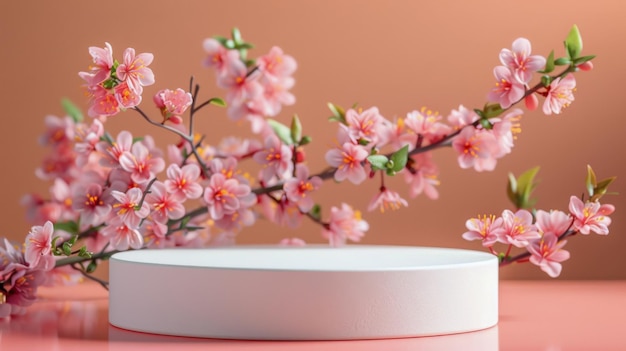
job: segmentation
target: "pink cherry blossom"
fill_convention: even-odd
[[[165,223],[170,219],[181,219],[185,214],[185,210],[180,198],[168,192],[164,183],[157,181],[152,184],[150,188],[150,193],[146,196],[145,200],[149,205],[151,209],[151,215],[154,220],[158,222]]]
[[[112,191],[110,195],[118,201],[112,205],[113,210],[111,214],[113,218],[118,218],[127,226],[134,229],[138,228],[141,220],[147,217],[150,212],[150,207],[145,200],[142,204],[143,190],[136,188],[132,188],[124,193],[119,191]]]
[[[270,135],[265,140],[265,148],[255,153],[253,157],[256,162],[263,165],[262,174],[262,180],[266,182],[275,176],[281,178],[286,177],[291,173],[293,168],[292,157],[292,152],[290,148],[282,143],[276,135]]]
[[[220,74],[225,68],[225,62],[228,62],[232,60],[239,60],[240,58],[239,52],[236,50],[229,50],[224,47],[220,42],[212,38],[208,38],[203,41],[203,47],[208,56],[204,61],[204,65],[207,67],[214,67]]]
[[[500,239],[504,243],[513,245],[517,247],[526,247],[530,241],[541,238],[541,234],[537,230],[536,226],[532,223],[533,219],[532,215],[529,211],[521,209],[514,213],[509,210],[504,210],[502,214],[503,225]]]
[[[614,212],[615,208],[613,205],[607,204],[601,204],[596,201],[588,201],[585,203],[575,196],[571,196],[569,204],[569,210],[574,218],[573,229],[578,231],[582,234],[589,234],[591,231],[601,235],[607,235],[609,232],[608,227],[611,223],[611,218],[607,217]]]
[[[337,181],[342,181],[346,179],[357,185],[366,179],[367,174],[363,164],[369,153],[363,146],[350,143],[344,143],[341,148],[338,148],[330,150],[325,154],[325,159],[330,166],[338,168],[337,169],[334,174],[334,179]]]
[[[106,117],[114,116],[120,112],[120,105],[118,100],[114,93],[103,89],[102,89],[93,94],[91,104],[88,110],[88,115],[93,118]]]
[[[417,134],[422,136],[426,142],[431,143],[441,139],[451,131],[450,127],[440,122],[442,118],[439,114],[423,107],[420,111],[413,111],[407,114],[405,121],[407,128]]]
[[[269,53],[258,58],[257,63],[264,77],[266,77],[271,80],[278,79],[290,76],[294,73],[297,68],[297,64],[295,60],[292,56],[284,54],[283,50],[279,47],[275,46],[270,49]]]
[[[67,117],[62,118],[52,115],[47,115],[44,120],[45,126],[45,133],[39,137],[39,142],[41,146],[53,145],[71,142],[74,138],[74,130],[75,124],[72,119],[73,118]]]
[[[51,252],[52,246],[51,246],[54,230],[52,222],[48,221],[42,226],[33,226],[26,237],[25,244],[25,252],[24,256],[30,267],[34,269],[39,269],[47,271],[54,268],[55,260]]]
[[[111,210],[111,206],[104,195],[101,185],[96,183],[89,183],[91,184],[77,186],[73,194],[72,203],[74,209],[80,212],[80,224],[97,226],[102,223]]]
[[[458,152],[458,162],[461,168],[465,169],[473,167],[476,171],[492,170],[495,165],[495,161],[492,154],[497,147],[497,142],[493,134],[471,127],[465,127],[452,142],[452,147]]]
[[[182,118],[180,117],[192,103],[192,97],[190,93],[184,91],[183,89],[178,88],[175,90],[165,89],[160,91],[155,94],[153,99],[155,104],[160,110],[164,120],[169,120],[177,124],[182,123]]]
[[[167,168],[166,172],[168,179],[164,181],[167,192],[172,194],[182,201],[186,198],[191,199],[198,199],[202,194],[202,186],[197,182],[200,175],[200,169],[198,165],[194,164],[189,164],[185,165],[181,168],[176,164],[172,164]]]
[[[532,78],[532,73],[536,72],[544,67],[546,63],[546,59],[539,55],[531,55],[531,42],[524,38],[517,38],[512,45],[512,50],[504,49],[500,52],[500,61],[514,72],[515,78],[521,83],[528,84]]]
[[[345,244],[347,240],[358,242],[369,228],[368,223],[362,219],[360,211],[355,211],[352,207],[345,203],[342,203],[341,207],[334,206],[331,208],[330,219],[328,223],[324,228],[322,235],[324,238],[328,239],[331,246],[340,246]]]
[[[82,125],[77,125],[75,133],[75,144],[74,148],[77,154],[76,163],[79,167],[85,166],[88,162],[90,158],[96,150],[96,146],[100,141],[101,138],[104,134],[104,127],[101,121],[94,119],[89,127]]]
[[[488,95],[488,101],[496,102],[500,104],[502,108],[507,108],[522,98],[525,92],[524,84],[519,82],[514,76],[510,69],[504,66],[498,66],[494,68],[494,75],[496,79],[495,87],[490,92]]]
[[[533,241],[527,248],[531,255],[530,258],[530,262],[538,266],[551,277],[555,278],[559,276],[562,269],[561,262],[569,259],[570,255],[568,251],[561,249],[567,242],[564,240],[559,242],[557,236],[551,233],[546,233],[541,239]]]
[[[124,108],[126,109],[135,107],[140,104],[142,99],[141,95],[132,90],[126,82],[122,82],[114,87],[114,95],[119,104],[120,108]]]
[[[262,87],[258,81],[258,74],[254,73],[250,75],[245,65],[241,60],[232,58],[227,55],[228,61],[225,62],[225,68],[222,73],[218,77],[217,85],[220,87],[228,90],[226,97],[227,102],[231,105],[239,105],[244,103],[248,100],[253,99],[262,93]]]
[[[409,146],[410,151],[414,147],[417,140],[417,135],[408,129],[404,118],[394,118],[393,121],[384,120],[383,138],[392,149],[398,150],[405,146]]]
[[[476,112],[470,109],[469,109],[462,105],[461,104],[457,110],[452,110],[448,117],[448,121],[455,129],[459,129],[474,123],[480,118]]]
[[[273,223],[282,226],[286,226],[292,228],[298,228],[301,224],[303,216],[300,209],[297,204],[289,200],[285,196],[278,200],[267,195],[259,196],[259,203],[264,217]]]
[[[548,234],[548,233],[556,235],[557,237],[565,234],[570,227],[572,223],[572,219],[569,214],[561,211],[555,210],[547,211],[541,210],[537,210],[535,215],[536,219],[536,223],[535,224],[538,230],[544,235]]]
[[[283,186],[286,195],[289,201],[295,202],[302,212],[307,213],[313,208],[314,202],[310,194],[312,192],[316,190],[321,186],[322,182],[321,178],[317,177],[317,176],[309,178],[309,169],[303,164],[298,164],[296,167],[296,176],[286,181]]]
[[[152,63],[154,56],[150,53],[142,53],[136,56],[134,48],[128,48],[124,51],[123,58],[123,62],[118,66],[116,71],[118,78],[127,84],[130,91],[137,95],[141,95],[144,86],[152,85],[155,82],[153,73],[151,69],[147,67]]]
[[[119,217],[113,217],[101,231],[103,236],[109,239],[109,241],[111,248],[118,250],[139,249],[143,247],[143,237],[136,228],[131,228]]]
[[[469,230],[461,235],[466,240],[470,241],[475,240],[481,240],[484,247],[492,247],[499,239],[500,233],[503,229],[503,220],[500,216],[496,218],[493,214],[489,216],[485,215],[472,218],[466,221],[466,228]]]
[[[439,171],[436,165],[432,161],[432,153],[428,152],[421,153],[411,156],[409,163],[410,170],[404,171],[404,180],[409,186],[409,196],[413,198],[423,193],[429,198],[433,200],[437,199],[439,196],[436,186],[440,185],[438,178]]]
[[[546,98],[543,104],[543,111],[547,116],[553,113],[560,114],[563,108],[568,107],[574,100],[573,90],[575,89],[576,83],[574,75],[570,73],[563,78],[555,78],[547,88]]]
[[[382,213],[389,209],[393,210],[397,210],[402,206],[408,206],[407,201],[400,197],[398,193],[389,189],[385,187],[381,187],[380,191],[374,196],[370,202],[368,207],[368,211],[372,211],[378,207],[381,213]]]
[[[99,142],[96,146],[96,150],[103,156],[100,161],[103,166],[110,167],[117,167],[120,165],[119,160],[122,154],[126,152],[130,152],[133,144],[133,137],[131,133],[127,131],[123,130],[118,135],[115,141],[113,141],[110,143],[106,141]]]
[[[210,178],[208,187],[205,188],[203,197],[208,207],[209,213],[212,219],[218,220],[227,215],[234,214],[237,210],[251,206],[256,202],[256,195],[252,194],[249,186],[245,184],[241,184],[237,179],[233,178],[227,179],[222,173],[215,173]]]
[[[32,305],[37,299],[37,293],[38,287],[45,282],[46,273],[41,270],[19,270],[11,275],[10,282],[6,285],[10,286],[6,299],[6,304],[11,306],[10,315],[23,315],[26,311],[25,307]]]
[[[378,108],[372,107],[364,111],[360,112],[354,109],[350,109],[346,111],[345,115],[348,131],[348,135],[351,141],[356,144],[361,140],[376,144],[380,142],[384,142],[381,138],[384,130],[383,117],[379,112]]]
[[[265,116],[270,117],[278,115],[282,109],[282,105],[294,105],[296,100],[294,95],[287,90],[292,88],[295,83],[294,79],[290,77],[283,78],[271,80],[261,80],[260,82],[263,89],[262,100],[261,102],[256,102],[257,107],[259,105],[263,107],[262,112],[263,110]]]
[[[93,80],[96,84],[100,83],[104,81],[110,77],[111,69],[113,65],[112,49],[111,45],[107,42],[105,42],[105,48],[93,47],[89,47],[88,51],[92,57],[93,61],[93,65],[89,68],[91,68],[91,74],[94,74]]]
[[[144,183],[155,177],[155,175],[163,170],[165,166],[164,160],[160,157],[155,157],[151,154],[149,149],[143,143],[137,142],[131,148],[130,152],[127,151],[123,152],[119,159],[119,163],[124,170],[131,173],[132,180],[138,183]]]
[[[239,207],[239,209],[230,214],[226,214],[220,219],[215,220],[215,226],[225,231],[230,232],[234,234],[240,231],[243,227],[252,226],[256,222],[256,218],[254,212],[248,208]]]

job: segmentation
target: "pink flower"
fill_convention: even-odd
[[[124,193],[119,191],[111,191],[111,194],[118,202],[112,205],[113,209],[112,218],[118,218],[126,225],[131,228],[135,229],[139,227],[139,224],[142,219],[147,217],[150,212],[150,208],[147,202],[145,200],[139,208],[143,195],[143,190],[136,188],[132,188]]]
[[[570,255],[568,251],[561,249],[566,244],[566,240],[559,242],[557,236],[551,233],[549,233],[544,235],[541,239],[533,241],[527,248],[531,255],[529,261],[538,266],[551,277],[555,278],[559,276],[562,269],[560,262],[562,262],[569,259]]]
[[[151,214],[154,220],[161,223],[166,223],[170,219],[181,219],[185,214],[185,209],[181,201],[185,198],[181,198],[169,193],[166,189],[166,186],[161,181],[155,181],[150,188],[150,193],[146,196],[145,200],[150,206],[152,210]]]
[[[526,38],[517,38],[512,45],[512,50],[506,49],[502,49],[500,53],[500,61],[514,72],[515,78],[521,83],[528,84],[532,78],[532,73],[542,69],[546,63],[546,59],[539,55],[530,55],[531,51],[531,44]]]
[[[52,222],[48,221],[42,226],[33,226],[26,237],[25,244],[25,252],[24,256],[30,267],[34,269],[40,269],[46,271],[54,268],[55,260],[51,253],[51,246],[54,230]]]
[[[499,103],[502,108],[507,108],[522,98],[525,92],[524,84],[518,81],[514,76],[510,69],[504,66],[498,66],[494,68],[494,75],[496,79],[495,87],[490,92],[488,95],[488,100]]]
[[[182,201],[184,198],[197,199],[202,195],[203,190],[201,185],[196,182],[200,176],[200,169],[198,165],[194,164],[189,164],[185,165],[181,168],[176,164],[171,164],[166,171],[168,179],[164,183],[167,191],[171,193]]]
[[[45,116],[45,132],[39,139],[39,143],[44,146],[53,145],[70,142],[74,139],[74,130],[75,124],[71,118],[69,117],[60,118],[52,115]]]
[[[427,142],[431,143],[441,139],[446,135],[450,133],[450,127],[440,122],[442,117],[432,111],[422,107],[421,111],[413,111],[407,114],[405,121],[407,128],[417,134],[422,136]]]
[[[9,281],[11,276],[14,272],[28,269],[28,264],[20,247],[11,243],[7,238],[3,238],[0,242],[0,281],[5,282]]]
[[[93,81],[97,84],[102,82],[106,80],[110,77],[111,68],[113,65],[112,49],[111,45],[107,42],[105,42],[105,48],[93,47],[89,47],[89,53],[92,57],[93,61],[93,64],[90,68],[93,75]]]
[[[239,105],[250,99],[253,99],[262,93],[262,88],[257,79],[259,74],[253,74],[249,75],[247,68],[243,62],[238,58],[234,58],[227,56],[228,60],[224,63],[225,67],[222,73],[218,77],[218,86],[225,89],[229,89],[226,98],[229,105]]]
[[[318,176],[309,178],[309,169],[303,164],[298,164],[296,167],[296,174],[295,178],[289,179],[284,183],[283,188],[289,201],[296,203],[299,208],[302,212],[307,213],[311,210],[314,205],[313,199],[310,195],[311,192],[317,190],[321,185],[322,181]]]
[[[205,189],[203,198],[208,206],[209,213],[212,219],[218,220],[227,215],[232,215],[241,208],[245,208],[253,205],[256,201],[256,195],[252,193],[250,187],[245,184],[241,184],[237,179],[233,178],[227,179],[222,173],[214,173],[209,180],[209,185]]]
[[[215,226],[225,231],[230,232],[234,234],[238,232],[245,226],[251,226],[255,223],[256,219],[254,212],[248,208],[239,207],[239,209],[231,214],[225,214],[221,219],[215,220]]]
[[[347,240],[358,242],[369,228],[368,223],[362,219],[360,211],[355,211],[348,204],[342,203],[341,208],[333,206],[331,209],[330,219],[328,223],[325,227],[322,233],[323,237],[329,240],[330,246],[340,246],[345,244]]]
[[[186,92],[182,89],[179,88],[175,90],[164,89],[156,93],[153,99],[155,104],[161,111],[164,120],[169,120],[177,124],[182,123],[182,118],[180,117],[192,103],[192,97],[190,93]]]
[[[122,154],[131,151],[133,143],[133,137],[131,133],[124,130],[119,133],[115,141],[110,143],[106,141],[99,142],[96,146],[96,150],[102,154],[103,158],[101,158],[100,162],[103,166],[110,167],[117,167],[120,165],[119,160]]]
[[[137,95],[141,95],[143,88],[141,87],[150,85],[154,83],[154,76],[152,70],[147,67],[152,63],[154,56],[150,53],[142,53],[136,56],[134,48],[128,48],[124,51],[123,58],[123,63],[118,66],[116,71],[118,78],[127,84],[130,91]]]
[[[410,131],[405,122],[405,119],[401,118],[394,118],[393,122],[385,119],[384,124],[383,137],[387,142],[394,150],[398,150],[407,145],[408,145],[410,149],[414,148],[417,138],[417,137],[414,133]]]
[[[475,240],[481,240],[484,247],[491,247],[499,240],[499,234],[503,228],[503,219],[500,217],[497,218],[492,215],[488,216],[487,215],[477,218],[472,218],[466,221],[466,228],[469,230],[461,235],[466,240],[470,241]]]
[[[272,177],[276,176],[280,178],[288,177],[292,170],[293,165],[292,160],[292,152],[290,148],[282,143],[276,135],[270,135],[265,140],[265,148],[255,153],[253,157],[255,161],[263,166],[262,175],[262,180],[267,183]]]
[[[11,276],[10,281],[7,285],[9,286],[6,298],[6,304],[11,306],[10,315],[23,315],[26,311],[25,307],[32,305],[37,299],[37,290],[40,285],[45,282],[45,273],[41,270],[18,270]],[[3,313],[6,314],[7,309],[3,309]],[[6,316],[0,315],[0,318]],[[1,306],[5,304],[0,304]]]
[[[568,107],[574,100],[573,91],[576,85],[574,74],[570,73],[563,78],[557,78],[551,82],[547,89],[546,98],[543,105],[543,112],[547,115],[554,113],[559,115],[563,108]]]
[[[102,223],[111,210],[111,206],[105,199],[101,185],[95,183],[91,183],[86,186],[79,186],[75,189],[72,200],[73,208],[80,212],[80,224],[97,226]]]
[[[536,226],[532,223],[533,219],[532,214],[526,210],[519,210],[514,213],[509,210],[504,210],[502,214],[503,224],[500,239],[503,242],[507,244],[511,244],[517,247],[526,247],[529,243],[532,240],[541,238],[541,234],[537,230]]]
[[[108,117],[113,116],[120,112],[120,105],[118,100],[114,93],[113,93],[103,89],[96,92],[92,97],[92,101],[90,106],[88,110],[88,115],[94,118],[104,117]]]
[[[303,215],[296,203],[289,201],[286,197],[282,197],[279,200],[267,195],[259,195],[259,201],[264,217],[276,224],[293,228],[298,228],[301,224]]]
[[[351,141],[356,144],[360,141],[366,141],[375,144],[383,141],[381,137],[384,131],[383,118],[376,107],[372,107],[360,113],[353,109],[346,110],[345,117],[348,130],[348,135]]]
[[[140,104],[142,99],[141,95],[132,90],[126,82],[122,82],[114,87],[114,95],[119,104],[120,107],[125,109],[132,108]]]
[[[566,233],[572,223],[572,218],[566,213],[561,211],[553,210],[548,212],[543,210],[538,210],[535,215],[536,219],[536,223],[535,224],[538,230],[544,235],[548,234],[553,234],[558,237]]]
[[[83,124],[76,126],[75,140],[75,144],[74,148],[77,154],[76,163],[79,167],[85,166],[88,162],[90,157],[96,149],[96,145],[99,143],[101,138],[104,134],[104,126],[98,119],[94,119],[91,124],[87,129]]]
[[[264,76],[271,80],[278,79],[290,76],[294,73],[297,68],[297,64],[295,60],[292,56],[286,55],[280,47],[275,46],[270,49],[269,53],[257,59],[257,63]]]
[[[409,162],[410,166],[409,170],[404,171],[404,180],[409,186],[409,195],[413,198],[423,193],[429,198],[434,200],[438,198],[438,191],[436,186],[440,185],[440,181],[437,179],[439,172],[437,166],[431,161],[432,155],[430,152],[425,152],[411,156]]]
[[[119,163],[124,170],[131,173],[131,179],[138,183],[144,183],[155,177],[155,175],[163,170],[165,166],[164,160],[160,157],[155,157],[151,155],[149,149],[143,143],[137,142],[131,146],[131,152],[126,151],[122,153],[119,159]]]
[[[293,105],[295,102],[295,96],[287,90],[292,88],[295,82],[294,78],[288,77],[283,78],[270,80],[261,80],[261,84],[263,89],[262,101],[254,101],[253,103],[257,106],[261,106],[260,111],[264,112],[264,115],[269,117],[279,115],[283,105]]]
[[[381,213],[388,209],[395,210],[399,209],[402,206],[408,206],[407,201],[401,198],[397,192],[390,190],[384,187],[381,187],[380,191],[374,196],[370,203],[368,207],[368,211],[371,211],[379,207]]]
[[[240,60],[239,53],[237,50],[227,50],[221,43],[216,40],[212,38],[206,38],[203,43],[203,47],[208,56],[204,61],[204,65],[207,67],[214,67],[220,74],[225,68],[225,62],[233,60]]]
[[[102,235],[109,238],[109,242],[112,248],[116,250],[128,250],[129,248],[136,249],[142,248],[143,244],[143,237],[136,228],[132,228],[125,224],[123,220],[119,217],[114,217],[101,231]]]
[[[602,205],[598,202],[593,202],[589,201],[585,203],[575,196],[571,196],[569,204],[569,211],[574,217],[573,229],[578,231],[582,234],[588,234],[592,231],[598,234],[605,235],[609,233],[608,227],[611,223],[611,218],[607,217],[614,212],[615,208],[613,205],[607,204]]]
[[[493,134],[471,127],[467,127],[462,130],[460,134],[456,136],[452,142],[452,147],[458,152],[458,162],[461,168],[466,169],[472,167],[477,171],[492,170],[495,165],[495,160],[492,155],[497,146],[497,142]],[[487,163],[493,160],[493,164]]]
[[[449,123],[453,125],[455,129],[459,129],[472,124],[480,118],[476,113],[476,112],[467,108],[460,104],[458,110],[452,110],[450,114],[447,119]]]
[[[337,181],[342,181],[346,179],[357,185],[366,179],[367,174],[363,164],[369,153],[363,146],[350,143],[344,143],[341,148],[338,148],[330,150],[325,154],[325,159],[330,166],[337,168],[334,175],[334,179]]]

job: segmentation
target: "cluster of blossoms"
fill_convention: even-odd
[[[566,243],[565,238],[578,233],[587,235],[593,232],[602,235],[607,235],[611,220],[608,216],[615,210],[614,206],[593,201],[584,202],[579,198],[572,196],[569,203],[569,213],[557,210],[546,211],[538,210],[533,214],[527,210],[521,208],[515,212],[508,210],[504,210],[500,217],[486,215],[470,219],[466,223],[467,231],[462,236],[467,240],[481,240],[483,246],[489,249],[493,254],[497,255],[506,263],[527,260],[538,266],[551,277],[556,277],[560,275],[562,268],[561,263],[570,257],[569,252],[563,249]],[[527,251],[513,260],[509,255],[512,247],[522,248]],[[497,242],[508,245],[506,253],[500,254],[495,251],[494,246]]]
[[[289,91],[294,85],[295,60],[277,47],[255,59],[248,59],[249,45],[235,29],[231,38],[218,37],[204,40],[205,66],[214,69],[217,85],[225,90],[225,100],[218,98],[199,101],[199,86],[191,80],[188,92],[180,88],[159,90],[151,99],[160,115],[156,120],[139,107],[144,87],[155,83],[150,65],[154,55],[125,49],[122,64],[113,59],[112,46],[89,48],[93,63],[89,71],[80,73],[90,98],[87,123],[75,106],[67,103],[68,117],[46,117],[46,131],[39,141],[53,150],[36,172],[41,179],[53,181],[49,199],[32,193],[24,198],[28,219],[35,224],[22,247],[4,240],[0,247],[0,317],[23,312],[23,308],[34,301],[37,285],[61,282],[71,283],[90,276],[99,262],[122,250],[149,248],[190,247],[233,244],[239,231],[261,219],[296,228],[306,217],[321,226],[322,235],[333,247],[360,240],[370,227],[357,210],[345,202],[331,207],[326,220],[313,196],[327,178],[359,184],[380,174],[380,187],[367,209],[383,211],[409,205],[397,191],[385,186],[385,177],[403,174],[410,198],[423,194],[432,199],[438,198],[438,168],[432,160],[432,150],[448,146],[456,151],[460,168],[487,171],[494,169],[498,160],[512,151],[523,110],[511,107],[526,99],[527,108],[537,107],[537,95],[545,96],[544,113],[558,113],[571,102],[575,83],[572,73],[590,65],[591,56],[579,57],[577,50],[569,52],[567,61],[530,55],[530,45],[526,39],[515,40],[512,50],[504,49],[500,56],[503,65],[495,69],[497,81],[483,110],[460,106],[445,117],[425,108],[409,112],[404,118],[385,119],[376,107],[343,109],[331,103],[332,120],[338,121],[337,146],[325,153],[328,168],[316,174],[309,171],[303,149],[312,139],[302,133],[302,124],[296,115],[288,126],[270,118],[279,114],[283,105],[294,104],[295,98]],[[612,207],[591,201],[584,206],[572,199],[571,215],[539,212],[535,223],[529,212],[505,212],[501,218],[470,219],[466,239],[480,239],[494,254],[493,245],[497,241],[524,248],[532,260],[553,276],[559,271],[554,263],[565,259],[559,240],[575,231],[605,233]],[[212,145],[193,129],[194,116],[208,105],[227,105],[230,119],[249,121],[255,138],[227,137]],[[134,110],[151,125],[175,133],[181,140],[161,150],[150,135],[136,136],[125,130],[112,137],[104,129],[105,120],[125,110]],[[280,244],[294,246],[306,245],[301,238],[285,238]],[[532,87],[528,85],[536,71],[543,74],[541,82]],[[549,76],[555,64],[567,66],[561,74]],[[568,39],[571,47],[578,48],[574,39]],[[503,263],[515,261],[506,254]],[[597,188],[604,191],[608,184],[601,183]]]

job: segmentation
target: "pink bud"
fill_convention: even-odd
[[[577,66],[581,71],[589,71],[593,69],[593,64],[591,61],[587,61]]]
[[[525,105],[528,110],[531,111],[535,110],[538,106],[539,103],[538,100],[537,96],[533,94],[529,95],[525,98]]]

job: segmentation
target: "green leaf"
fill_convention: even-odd
[[[535,167],[525,172],[517,178],[517,192],[519,203],[519,208],[529,208],[533,206],[536,200],[530,200],[530,196],[537,185],[535,181],[535,177],[539,170],[539,167]]]
[[[239,45],[239,44],[243,43],[242,37],[240,32],[238,28],[234,27],[231,32],[232,38],[235,44]]]
[[[483,119],[485,118],[481,119],[480,118],[480,123],[483,128],[487,130],[491,130],[493,128],[493,124],[487,119]]]
[[[312,138],[308,136],[303,136],[299,142],[299,145],[302,146],[306,145],[312,142]]]
[[[590,197],[594,197],[594,190],[596,186],[597,182],[596,180],[596,176],[591,166],[587,164],[587,174],[585,182],[588,193]]]
[[[212,98],[209,100],[209,104],[218,106],[222,107],[226,107],[227,105],[225,101],[223,99],[219,98],[215,97],[217,98]]]
[[[54,227],[55,230],[62,230],[75,235],[79,233],[79,231],[78,224],[74,221],[68,221],[64,222],[60,222],[54,223],[53,227]]]
[[[554,50],[552,50],[546,60],[546,64],[544,70],[542,71],[538,71],[541,73],[545,73],[546,74],[552,72],[555,68]]]
[[[591,201],[596,201],[600,199],[603,195],[607,194],[608,187],[616,178],[615,176],[603,180],[599,182],[598,182],[593,191],[594,191],[594,195],[592,196]]]
[[[331,121],[337,121],[343,124],[347,124],[346,120],[345,119],[345,110],[339,106],[329,102],[327,105],[333,115],[328,119]]]
[[[550,86],[551,82],[552,82],[552,78],[551,77],[547,75],[543,75],[541,78],[541,82],[544,87],[546,87]]]
[[[62,246],[63,255],[64,253],[66,256],[70,256],[71,254],[71,244],[68,242],[64,242]]]
[[[295,114],[292,119],[290,130],[290,135],[291,137],[294,142],[299,144],[302,137],[302,125],[299,119],[297,114]]]
[[[485,118],[485,114],[484,114],[483,110],[482,110],[475,108],[474,111],[480,118]]]
[[[315,219],[317,220],[321,220],[321,207],[319,204],[315,204],[311,210],[309,211],[309,215]]]
[[[235,44],[233,40],[231,39],[227,39],[224,44],[224,45],[227,49],[231,49],[231,50],[235,48]]]
[[[279,122],[272,119],[267,119],[267,121],[270,126],[274,132],[279,138],[281,141],[287,145],[293,145],[294,141],[291,136],[291,132],[290,128],[284,125]]]
[[[79,123],[83,121],[84,120],[84,116],[80,109],[67,98],[63,98],[61,102],[62,106],[66,113],[68,115],[72,118],[75,123]]]
[[[97,268],[97,264],[95,260],[93,262],[92,260],[86,268],[85,271],[87,273],[93,273]]]
[[[406,165],[408,158],[408,145],[405,145],[404,147],[397,151],[392,154],[390,159],[393,163],[392,167],[391,169],[396,172],[398,172],[402,170]]]
[[[387,164],[389,160],[385,155],[375,154],[376,155],[371,155],[367,157],[368,162],[371,164],[373,170],[376,171],[380,170],[385,169],[387,168],[386,164]]]
[[[573,25],[565,41],[565,47],[567,51],[570,58],[573,59],[577,58],[580,54],[582,50],[583,46],[582,38],[579,31],[577,26]]]
[[[555,65],[561,66],[566,65],[570,65],[572,61],[571,60],[571,59],[564,57],[560,57],[562,58],[559,58],[554,61]]]
[[[79,258],[80,257],[87,258],[91,258],[92,256],[92,252],[87,251],[87,247],[86,246],[82,246],[84,247],[81,247],[78,253]]]
[[[513,173],[509,173],[508,176],[507,191],[507,195],[510,201],[516,206],[518,206],[519,200],[518,202],[517,191],[517,180]]]
[[[583,63],[591,60],[595,58],[597,56],[595,55],[587,55],[589,56],[584,56],[576,58],[573,62],[575,65],[579,65]]]
[[[483,114],[482,116],[480,114],[478,115],[487,119],[499,116],[499,115],[504,111],[500,105],[501,104],[489,104],[484,107]]]
[[[229,39],[225,37],[219,36],[213,36],[213,38],[219,42],[222,46],[226,46],[226,43]]]

